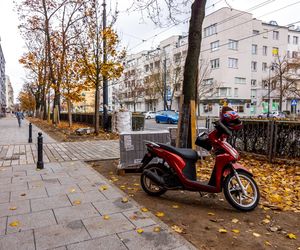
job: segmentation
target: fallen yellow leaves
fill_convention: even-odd
[[[172,204],[172,208],[178,209],[179,207],[179,205],[175,205],[177,204],[173,205]]]
[[[271,246],[271,243],[269,241],[265,241],[264,244],[268,246]]]
[[[73,203],[74,205],[78,205],[82,203],[81,202],[80,200],[74,200]]]
[[[261,235],[257,233],[253,232],[253,236],[257,237],[261,237]]]
[[[232,229],[231,231],[236,234],[239,234],[240,232],[240,230],[236,229]]]
[[[214,216],[215,214],[212,212],[208,212],[209,217],[210,216]]]
[[[10,207],[9,210],[16,210],[18,208],[16,207]]]
[[[266,217],[263,221],[262,219],[262,223],[265,224],[271,223],[269,222],[271,221],[267,218]]]
[[[171,228],[176,232],[181,234],[184,233],[184,229],[176,225],[173,225]]]
[[[70,193],[74,193],[76,190],[77,189],[73,188],[69,190]]]
[[[9,225],[12,227],[18,227],[20,224],[20,222],[16,220],[16,221],[11,222]]]
[[[142,207],[140,210],[143,212],[149,212],[149,211],[146,207]]]
[[[155,216],[156,215],[158,217],[163,217],[165,215],[164,212],[156,212]]]
[[[292,233],[288,233],[290,234],[287,234],[287,237],[290,239],[297,239],[296,235]]]
[[[127,197],[123,197],[121,201],[123,202],[121,203],[127,203],[128,202],[128,198]]]
[[[153,230],[153,232],[160,232],[161,230],[161,228],[159,227],[154,227]]]
[[[266,211],[271,210],[291,211],[300,213],[300,187],[299,183],[300,179],[300,166],[296,165],[282,164],[284,163],[271,164],[262,160],[253,159],[253,155],[244,155],[240,162],[243,165],[248,168],[253,173],[255,181],[256,181],[260,189],[261,199],[261,207]],[[206,160],[197,163],[197,175],[201,173],[201,180],[208,180],[210,176],[211,170],[213,168],[214,160],[208,157]],[[266,224],[267,219],[264,223]]]
[[[235,218],[234,218],[230,221],[236,224],[239,220]]]
[[[99,187],[100,192],[101,191],[104,191],[108,189],[109,188],[105,185],[103,185]]]
[[[142,229],[137,229],[136,232],[140,234],[141,234],[145,231]]]
[[[220,228],[218,231],[218,232],[223,233],[227,233],[227,230],[223,228]]]
[[[105,220],[109,220],[110,218],[111,217],[107,215],[103,215],[103,219]]]

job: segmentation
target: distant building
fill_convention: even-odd
[[[5,79],[5,60],[1,45],[1,38],[0,41],[0,117],[4,116],[6,112],[6,96]]]
[[[271,88],[269,101],[269,78],[275,74],[270,65],[280,57],[285,57],[290,61],[299,60],[300,42],[300,29],[296,27],[288,27],[280,26],[274,21],[265,23],[252,17],[251,13],[244,12],[225,7],[205,17],[203,24],[203,30],[199,75],[200,88],[198,92],[200,101],[199,110],[201,115],[217,116],[222,105],[225,101],[243,116],[257,115],[262,112],[266,112],[269,105],[271,111],[278,110],[279,101],[278,90]],[[158,48],[127,56],[125,63],[125,70],[115,93],[121,103],[130,110],[142,111],[155,110],[160,110],[164,108],[165,101],[170,109],[178,109],[178,99],[181,92],[181,84],[184,64],[187,53],[187,35],[173,36],[160,42]],[[299,98],[292,93],[283,98],[282,109],[291,111],[300,110],[300,100],[295,107],[290,101]],[[299,85],[295,85],[299,92]]]
[[[6,75],[6,80],[5,78],[6,86],[6,112],[10,112],[14,111],[14,93],[10,79],[8,75]]]

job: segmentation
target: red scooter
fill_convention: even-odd
[[[168,190],[186,190],[190,191],[214,193],[224,192],[225,197],[230,204],[235,208],[242,211],[252,211],[258,204],[260,196],[258,187],[251,174],[247,169],[237,162],[240,158],[238,153],[225,139],[233,133],[220,121],[214,123],[215,129],[209,133],[203,132],[198,135],[195,144],[208,150],[212,150],[216,156],[215,163],[210,179],[207,184],[197,180],[196,171],[196,163],[199,158],[197,151],[191,149],[179,148],[164,144],[151,142],[146,142],[147,152],[142,161],[142,167],[141,184],[144,191],[148,194],[154,196],[159,196],[163,194]],[[150,163],[155,158],[159,158],[157,163]]]

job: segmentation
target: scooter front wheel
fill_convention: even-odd
[[[142,173],[141,178],[141,185],[144,191],[148,194],[152,196],[159,196],[163,194],[168,190],[160,186],[147,177],[145,173]],[[158,176],[162,176],[164,173],[163,166],[162,166],[159,164],[150,164],[144,169],[146,169],[158,175]]]
[[[231,174],[227,175],[224,181],[223,185],[223,189],[226,200],[235,208],[242,211],[250,211],[256,208],[260,199],[260,195],[258,187],[256,183],[250,174],[243,171],[236,170],[238,177],[232,172]]]

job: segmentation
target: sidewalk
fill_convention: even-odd
[[[29,129],[29,123],[26,119],[22,120],[22,124],[19,128],[18,123],[16,118],[12,116],[8,116],[10,117],[2,118],[0,120],[0,145],[24,144],[28,144]],[[35,126],[33,125],[32,135],[33,143],[36,143],[38,134],[41,130]],[[44,143],[47,143],[56,142],[56,141],[43,132]]]
[[[0,166],[7,166],[23,164],[31,164],[36,163],[37,153],[37,136],[40,129],[33,125],[32,137],[34,143],[28,143],[29,127],[28,129],[29,121],[24,120],[21,128],[18,126],[17,119],[13,117],[9,117],[0,119]],[[119,141],[101,141],[79,142],[71,142],[59,143],[52,139],[50,136],[43,132],[43,155],[45,163],[54,162],[59,162],[77,160],[89,161],[107,159],[119,159]]]
[[[45,163],[45,169],[37,171],[35,164],[15,164],[0,167],[0,249],[17,250],[22,249],[56,249],[60,250],[67,249],[77,250],[103,249],[195,249],[181,237],[171,232],[166,225],[161,222],[149,212],[141,212],[139,205],[132,200],[123,200],[125,194],[116,188],[106,179],[85,163],[79,160],[69,161],[63,159],[60,161]],[[0,119],[0,137],[2,142],[5,135],[11,148],[11,141],[27,146],[23,137],[15,138],[8,136],[3,128],[14,122],[10,119]],[[12,136],[17,136],[19,127],[9,128]],[[99,147],[110,142],[102,141],[100,145],[93,146],[95,151]],[[89,151],[89,142],[86,142],[82,149]],[[162,228],[160,232],[154,232],[153,229],[158,226]],[[145,231],[140,234],[135,230],[141,228]],[[74,147],[78,149],[75,144],[69,143],[70,148]],[[57,148],[65,143],[55,143]],[[111,156],[102,154],[104,160]],[[53,140],[49,145],[54,144]]]

